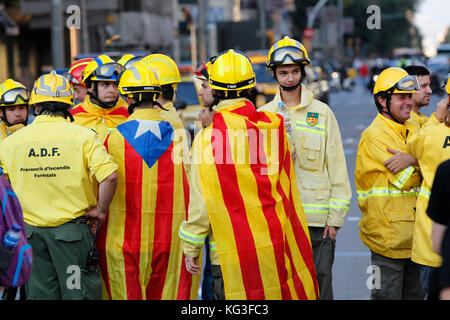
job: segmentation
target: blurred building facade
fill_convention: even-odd
[[[293,23],[291,14],[296,10],[295,0],[8,0],[8,5],[0,10],[9,16],[16,26],[15,33],[5,27],[0,26],[0,81],[12,76],[30,87],[36,77],[50,68],[67,68],[77,54],[116,53],[130,52],[163,53],[170,55],[181,65],[198,66],[200,62],[228,48],[232,48],[244,51],[255,50],[267,50],[273,42],[285,35],[292,36]],[[323,40],[331,43],[325,50],[333,51],[333,42],[335,31],[332,25],[320,31],[312,43],[314,49],[323,49]],[[73,19],[74,14],[79,15],[80,25],[71,32],[66,24]],[[324,15],[318,21],[334,20],[329,18],[336,10]],[[55,65],[56,56],[61,53],[59,66]],[[80,11],[69,11],[69,6],[76,6]],[[60,19],[59,25],[55,25],[55,12]]]

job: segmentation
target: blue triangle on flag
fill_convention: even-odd
[[[131,120],[133,121],[128,121],[118,126],[117,129],[125,139],[142,158],[150,168],[156,163],[161,156],[165,153],[172,143],[173,141],[174,130],[170,123],[165,121],[141,120]]]

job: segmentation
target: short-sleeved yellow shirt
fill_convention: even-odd
[[[42,227],[54,227],[67,222],[84,214],[87,209],[97,206],[97,183],[101,182],[116,170],[117,166],[92,130],[73,124],[61,117],[42,115],[36,118],[33,123],[5,139],[0,144],[0,155],[1,165],[8,175],[15,191],[19,198],[24,214],[24,221],[31,225]]]

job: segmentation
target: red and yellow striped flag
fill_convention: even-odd
[[[251,103],[244,100],[219,109],[215,115],[212,129],[206,130],[201,139],[193,147],[200,174],[200,178],[212,229],[216,240],[217,249],[224,281],[226,299],[269,299],[318,299],[318,290],[309,233],[297,186],[294,169],[283,124],[281,117],[273,113],[256,111]]]
[[[104,284],[110,299],[156,300],[196,299],[200,278],[187,272],[178,234],[179,225],[186,219],[189,199],[189,186],[182,161],[172,161],[174,130],[170,124],[162,120],[155,110],[137,110],[129,117],[128,121],[118,127],[110,134],[105,142],[108,151],[118,165],[118,186],[109,210],[107,219],[100,229],[97,238],[97,246],[101,252],[100,263]]]

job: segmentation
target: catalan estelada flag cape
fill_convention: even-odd
[[[212,127],[203,131],[201,139],[196,139],[193,148],[193,164],[191,168],[198,167],[202,190],[212,230],[214,235],[223,276],[226,300],[259,299],[275,300],[306,299],[317,299],[319,293],[316,279],[309,233],[297,186],[295,174],[282,118],[274,113],[257,111],[250,101],[242,98],[230,101],[223,101],[217,106]]]
[[[109,132],[117,126],[125,122],[129,116],[127,103],[123,99],[119,97],[117,104],[111,108],[102,108],[94,103],[89,95],[87,95],[84,101],[72,109],[71,108],[70,112],[74,118],[74,123],[96,131],[101,142],[104,142]]]
[[[108,151],[118,165],[118,185],[108,213],[107,219],[101,227],[97,237],[97,247],[100,252],[100,266],[105,287],[110,299],[155,300],[196,299],[200,278],[187,272],[179,238],[177,234],[181,222],[187,219],[187,209],[189,198],[189,186],[182,161],[172,161],[172,152],[174,148],[174,131],[170,123],[163,121],[154,109],[135,110],[128,120],[110,133],[105,142]]]

